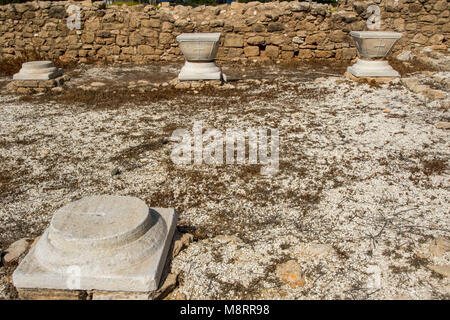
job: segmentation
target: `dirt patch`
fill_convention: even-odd
[[[408,62],[405,62],[392,58],[389,61],[390,65],[397,71],[400,73],[401,77],[406,77],[411,74],[419,72],[428,71],[438,71],[438,70],[429,65],[423,63],[416,59],[414,59]]]

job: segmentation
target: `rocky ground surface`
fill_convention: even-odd
[[[62,90],[33,95],[9,95],[4,90],[9,78],[0,78],[0,185],[0,247],[4,266],[0,267],[0,298],[13,299],[17,296],[10,279],[14,266],[35,238],[45,230],[54,211],[71,201],[93,194],[137,195],[151,206],[176,208],[179,215],[178,231],[193,234],[193,242],[172,259],[171,272],[178,277],[178,286],[166,299],[394,299],[448,299],[450,293],[449,264],[449,111],[450,73],[404,67],[403,78],[382,84],[371,81],[354,82],[343,77],[345,66],[306,64],[252,66],[231,65],[224,68],[231,82],[223,85],[181,84],[173,80],[181,65],[168,65],[107,67],[81,66],[67,73],[71,79]],[[192,130],[194,120],[202,120],[204,128],[215,128],[224,132],[228,128],[278,128],[280,133],[279,172],[274,176],[260,175],[261,165],[175,165],[169,156],[176,143],[170,139],[172,132],[180,127]],[[10,248],[11,243],[24,239]]]

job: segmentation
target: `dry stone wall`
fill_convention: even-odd
[[[180,5],[160,8],[151,5],[117,6],[106,8],[104,2],[58,2],[38,1],[0,6],[0,39],[2,60],[27,56],[32,52],[40,57],[54,60],[83,62],[96,61],[146,63],[153,61],[171,61],[183,59],[175,39],[178,34],[186,32],[221,32],[223,36],[217,59],[231,61],[258,60],[325,59],[350,60],[358,55],[349,33],[353,30],[367,30],[366,21],[370,16],[365,12],[369,5],[376,3],[381,9],[381,29],[403,32],[404,37],[394,49],[394,55],[403,51],[430,46],[434,49],[446,50],[450,31],[449,5],[447,0],[401,0],[347,1],[343,0],[337,8],[330,5],[304,2],[236,3],[229,5],[190,7]],[[68,30],[68,8],[72,3],[80,8],[81,29]]]

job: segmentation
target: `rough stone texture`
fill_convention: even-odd
[[[51,90],[56,92],[57,91],[62,90],[62,86],[68,81],[70,80],[70,76],[64,75],[54,79],[46,80],[14,80],[10,82],[6,85],[6,91],[12,93],[25,94],[38,93],[42,93]]]
[[[194,9],[186,6],[167,6],[157,9],[149,4],[129,7],[112,6],[108,8],[101,2],[85,2],[77,3],[81,8],[81,30],[69,30],[65,22],[67,2],[50,2],[40,1],[38,5],[29,3],[0,6],[0,41],[3,59],[26,57],[33,51],[44,59],[82,62],[102,60],[113,62],[125,62],[144,63],[157,60],[182,60],[181,53],[174,38],[179,34],[193,32],[220,32],[224,35],[217,58],[221,60],[296,59],[353,59],[356,54],[349,32],[353,30],[366,30],[366,9],[369,4],[357,1],[344,1],[337,8],[324,4],[301,2],[255,3],[212,6],[201,6]],[[382,12],[382,30],[403,32],[404,37],[394,49],[394,56],[405,50],[413,50],[427,46],[446,51],[450,29],[448,4],[441,0],[429,0],[426,5],[409,1],[377,0]],[[248,46],[259,46],[257,50]]]
[[[37,288],[67,290],[97,290],[142,292],[155,291],[158,287],[176,223],[176,215],[173,209],[149,208],[143,201],[133,197],[111,196],[91,196],[71,203],[58,210],[53,217],[50,226],[15,271],[13,275],[14,285],[19,288],[32,289]],[[70,268],[75,267],[79,270],[79,274],[74,275]]]
[[[276,270],[276,274],[283,282],[289,284],[292,288],[299,287],[303,287],[306,283],[305,279],[300,266],[296,261],[291,260],[283,264],[277,265]]]

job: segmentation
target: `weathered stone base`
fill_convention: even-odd
[[[113,292],[103,291],[67,290],[43,289],[17,289],[19,294],[19,299],[24,300],[153,300],[152,295],[154,293],[144,292]]]
[[[69,81],[71,77],[64,75],[54,79],[46,80],[14,80],[7,84],[6,87],[7,92],[12,93],[24,94],[41,93],[46,92],[51,90],[54,91],[61,91],[61,88],[65,82]]]
[[[178,276],[175,274],[169,273],[159,289],[155,291],[143,292],[112,291],[90,290],[70,290],[48,289],[31,289],[17,288],[20,300],[159,300],[163,299],[174,290],[178,282]],[[182,244],[178,244],[179,250],[181,249]]]
[[[213,62],[192,62],[186,61],[185,64],[181,70],[178,77],[180,81],[201,80],[222,80],[222,73],[220,68]]]
[[[400,77],[400,74],[396,71],[389,65],[388,61],[382,60],[378,60],[374,61],[370,60],[366,60],[359,58],[355,64],[347,68],[347,72],[348,72],[359,78],[369,77],[374,78],[389,78]]]
[[[394,77],[357,77],[347,71],[346,73],[345,71],[344,77],[353,81],[360,82],[364,82],[373,83],[373,82],[381,84],[382,83],[388,83],[398,78]]]

